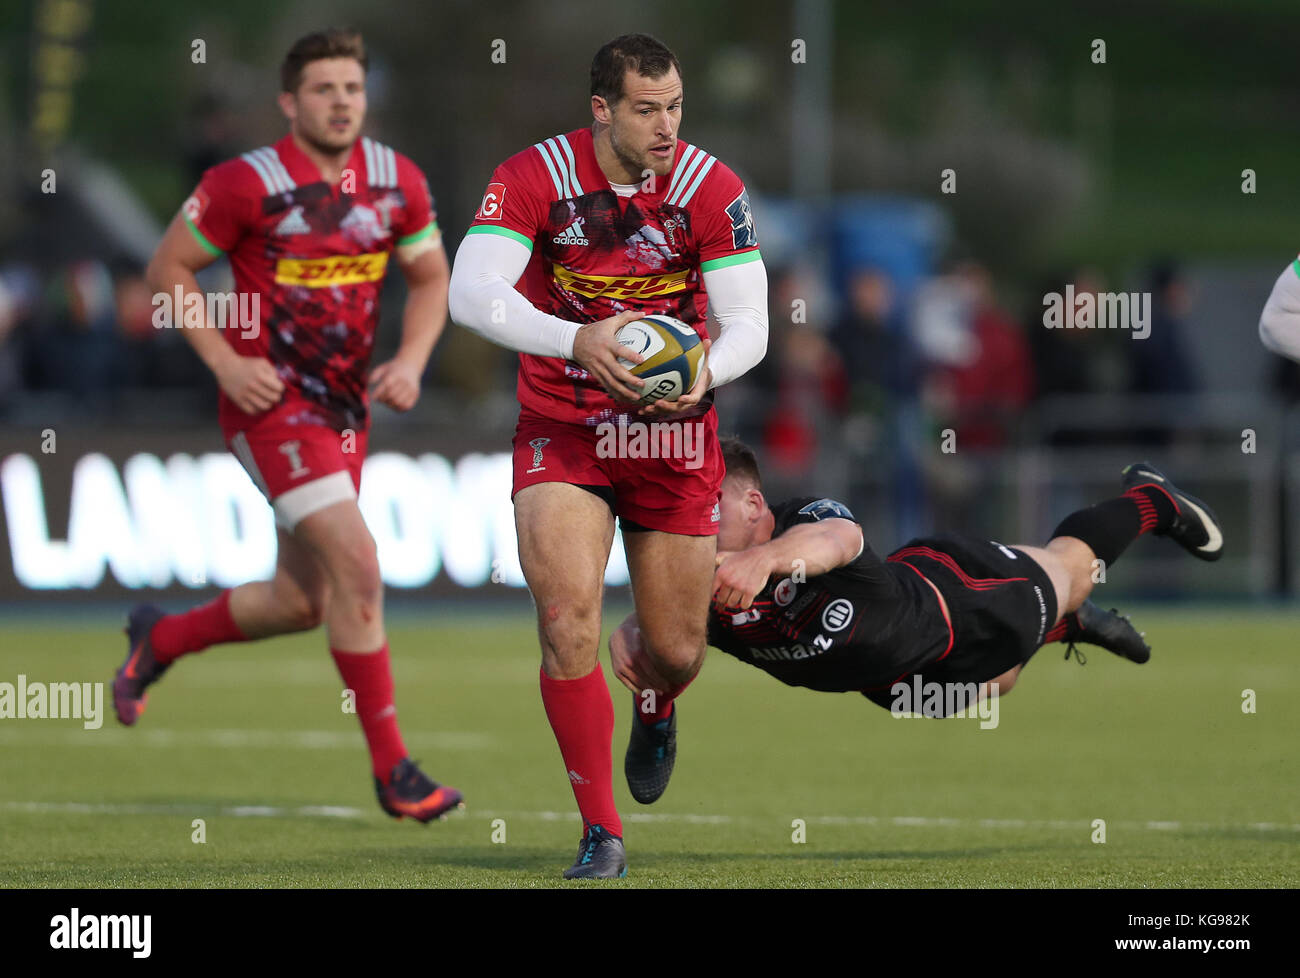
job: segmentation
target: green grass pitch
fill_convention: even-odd
[[[793,690],[715,651],[681,704],[678,767],[665,797],[649,808],[631,801],[620,771],[633,702],[616,684],[615,781],[629,855],[629,878],[618,883],[565,883],[558,877],[575,853],[581,825],[538,695],[535,633],[525,613],[400,615],[391,626],[398,705],[409,748],[431,774],[465,791],[467,811],[428,827],[389,819],[377,808],[356,717],[341,710],[340,688],[321,633],[213,650],[180,662],[157,687],[138,727],[124,730],[113,720],[107,682],[124,652],[118,623],[104,619],[67,626],[32,618],[0,626],[0,682],[105,680],[104,727],[89,731],[77,720],[0,719],[0,885],[8,887],[535,887],[559,885],[777,887],[1284,887],[1300,881],[1300,668],[1300,615],[1243,610],[1165,610],[1135,611],[1155,650],[1151,663],[1139,667],[1092,649],[1085,667],[1061,660],[1063,645],[1045,648],[1001,704],[997,728],[981,730],[977,719],[897,719],[860,697]],[[1256,713],[1242,712],[1243,690],[1255,690]],[[194,819],[203,819],[206,842],[194,842]],[[1105,843],[1095,842],[1097,818],[1105,821]]]

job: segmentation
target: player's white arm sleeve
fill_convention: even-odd
[[[1261,314],[1259,329],[1261,340],[1266,347],[1276,353],[1300,362],[1300,274],[1293,265],[1284,270],[1277,280]]]
[[[720,327],[720,335],[710,348],[708,364],[712,372],[712,387],[718,387],[737,379],[761,361],[766,351],[768,338],[767,279],[765,268],[761,259],[705,271],[703,277],[710,308]]]
[[[457,250],[449,287],[449,309],[452,320],[500,345],[522,353],[568,359],[572,357],[574,341],[579,325],[542,312],[514,287],[527,265],[532,253],[525,245],[511,238],[496,234],[472,234],[465,237]]]

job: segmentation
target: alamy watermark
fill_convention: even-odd
[[[260,292],[219,293],[186,292],[177,284],[172,293],[164,292],[155,293],[152,298],[153,311],[152,324],[155,328],[197,328],[238,329],[243,339],[255,339],[260,331]]]
[[[686,469],[698,469],[703,466],[707,434],[703,421],[646,422],[630,421],[625,424],[605,422],[597,426],[596,431],[599,439],[596,446],[596,453],[599,458],[642,459],[673,459],[684,460]]]
[[[1151,293],[1082,292],[1076,295],[1073,284],[1067,284],[1064,294],[1056,292],[1044,294],[1043,326],[1050,329],[1074,328],[1079,329],[1130,329],[1135,340],[1148,338],[1151,327]]]
[[[85,729],[100,729],[103,721],[104,682],[61,682],[57,683],[29,682],[25,674],[19,674],[16,683],[0,682],[0,719],[81,719]]]
[[[988,696],[980,697],[980,683],[924,682],[920,675],[912,674],[910,683],[901,681],[895,683],[889,688],[892,697],[890,712],[896,718],[908,716],[937,717],[963,716],[980,719],[980,729],[990,729],[998,727],[999,713],[998,683],[990,682]]]

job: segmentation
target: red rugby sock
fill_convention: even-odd
[[[1068,626],[1066,615],[1044,635],[1043,644],[1046,644],[1063,640]]]
[[[652,725],[671,716],[675,699],[679,697],[694,679],[670,687],[667,695],[657,695],[653,702],[655,709],[646,711],[647,700],[643,699],[643,695],[634,695],[634,712],[641,722],[648,725]]]
[[[599,824],[615,836],[623,836],[622,824],[614,803],[612,785],[612,741],[615,717],[613,705],[601,666],[597,663],[596,668],[585,677],[571,680],[555,680],[539,670],[541,694],[547,717],[555,735],[579,810],[584,820],[584,830],[592,824]]]
[[[164,616],[154,625],[150,635],[156,661],[161,664],[168,664],[184,654],[201,651],[215,644],[244,641],[245,637],[230,614],[230,590],[225,590],[214,600],[184,613]]]
[[[407,755],[400,733],[393,701],[393,686],[388,643],[377,651],[368,653],[347,652],[331,648],[331,654],[346,687],[354,692],[356,710],[369,748],[374,776],[386,785],[393,767]]]

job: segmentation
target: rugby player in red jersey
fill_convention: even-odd
[[[367,441],[370,398],[403,412],[415,405],[425,364],[445,324],[448,266],[426,181],[414,162],[360,133],[366,112],[366,52],[359,33],[332,29],[297,40],[282,65],[280,104],[291,130],[281,141],[211,168],[168,229],[147,270],[152,287],[165,294],[200,292],[194,273],[227,254],[238,291],[258,299],[258,321],[222,328],[185,328],[183,333],[215,375],[220,388],[219,419],[227,445],[274,507],[279,549],[274,577],[224,591],[209,604],[171,616],[150,605],[133,608],[128,621],[129,652],[113,683],[114,708],[121,723],[133,725],[145,706],[146,690],[181,656],[215,645],[313,629],[324,621],[332,656],[354,703],[368,744],[379,803],[390,815],[428,822],[461,803],[461,792],[430,780],[408,757],[396,718],[376,547],[358,508],[357,497]],[[395,258],[408,286],[401,341],[396,357],[368,371],[389,258]]]
[[[577,858],[564,877],[617,877],[627,872],[621,826],[612,791],[613,706],[599,660],[603,579],[618,516],[645,647],[670,684],[656,699],[637,700],[624,770],[634,798],[646,804],[662,795],[674,764],[677,714],[673,702],[702,665],[723,468],[711,391],[745,373],[763,357],[767,343],[766,279],[747,195],[739,178],[711,154],[678,138],[683,92],[680,64],[670,50],[649,35],[622,35],[599,49],[591,68],[592,126],[543,140],[498,166],[453,266],[450,299],[453,320],[521,354],[517,386],[521,408],[514,443],[514,501],[521,565],[538,611],[541,648],[540,694],[585,826]],[[639,409],[640,381],[617,361],[641,359],[614,339],[620,326],[655,312],[689,323],[707,343],[706,314],[711,311],[721,328],[696,386],[674,402]],[[675,437],[678,450],[635,459],[607,451],[605,433],[621,425],[659,426],[629,445]]]

